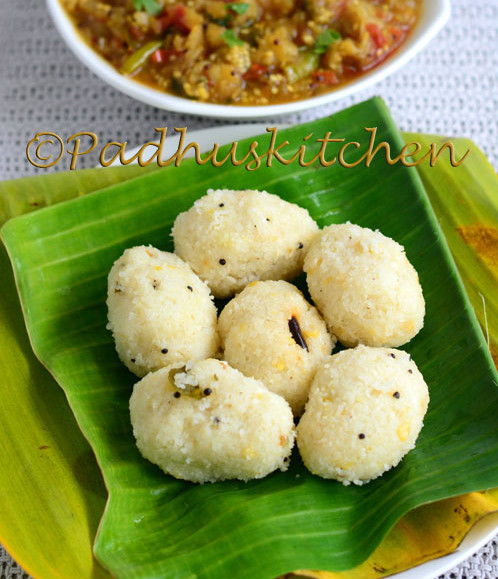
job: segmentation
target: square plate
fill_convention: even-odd
[[[496,377],[480,331],[416,172],[399,165],[389,167],[379,158],[369,167],[307,167],[274,165],[251,172],[241,167],[201,167],[188,163],[10,221],[1,231],[13,263],[27,323],[35,351],[63,387],[81,428],[93,447],[111,494],[95,548],[98,557],[117,577],[271,577],[298,568],[346,570],[364,560],[398,519],[414,506],[473,491],[497,486],[498,428],[495,418],[498,407],[498,391],[493,381]],[[407,346],[431,388],[431,406],[417,447],[397,469],[364,487],[347,488],[309,475],[295,454],[291,470],[249,483],[229,482],[198,486],[168,478],[138,455],[129,426],[128,400],[134,379],[120,364],[106,329],[106,276],[114,260],[129,246],[147,242],[171,250],[169,231],[174,218],[210,187],[263,188],[308,208],[320,225],[348,220],[380,230],[405,245],[408,256],[419,272],[427,303],[426,328]],[[312,131],[317,139],[329,130],[346,141],[359,141],[363,150],[368,143],[364,127],[377,127],[377,142],[388,141],[396,152],[404,145],[382,102],[374,99],[328,118],[282,132],[280,138],[289,140],[289,157]],[[263,152],[269,135],[258,138]],[[308,147],[310,157],[318,148]]]

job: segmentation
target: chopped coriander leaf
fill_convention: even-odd
[[[226,5],[227,10],[230,10],[240,15],[242,15],[246,13],[249,7],[249,4],[245,2],[231,2],[227,4]]]
[[[333,29],[329,29],[319,35],[316,41],[313,51],[317,54],[321,54],[325,53],[331,44],[341,39],[342,37],[340,33]]]
[[[161,5],[155,0],[133,0],[134,8],[137,10],[144,10],[149,14],[153,16],[157,16],[161,13],[162,9]]]
[[[238,46],[243,46],[245,43],[237,37],[233,31],[233,30],[228,29],[222,34],[221,34],[220,38],[224,40],[229,47]]]

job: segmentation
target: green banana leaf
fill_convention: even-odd
[[[167,548],[184,576],[246,576],[269,577],[294,568],[344,568],[364,558],[395,520],[412,505],[498,484],[487,468],[473,478],[458,462],[471,462],[471,472],[484,463],[478,453],[496,454],[496,432],[488,420],[468,420],[497,402],[487,357],[436,226],[412,170],[377,165],[368,170],[276,169],[249,174],[234,170],[199,170],[195,183],[187,183],[189,171],[171,170],[166,179],[160,174],[134,180],[133,191],[122,186],[15,221],[3,232],[14,260],[35,349],[64,386],[80,424],[97,452],[111,495],[96,552],[118,576],[170,576],[169,561],[157,561],[156,555]],[[168,479],[140,459],[132,443],[127,417],[127,398],[133,379],[120,368],[105,330],[105,309],[94,298],[92,283],[105,289],[105,275],[114,258],[127,244],[145,239],[166,248],[171,220],[209,185],[231,184],[236,174],[236,184],[271,188],[272,181],[283,188],[279,193],[308,207],[321,223],[350,219],[382,230],[403,242],[421,274],[424,289],[432,288],[426,329],[408,348],[431,381],[433,400],[419,448],[394,473],[362,489],[346,489],[310,476],[296,463],[292,472],[252,484],[227,483],[197,487]],[[331,126],[339,133],[354,140],[363,126],[379,126],[379,136],[400,146],[400,140],[380,103],[372,102],[311,126],[319,134]],[[444,352],[430,339],[442,320],[449,323],[443,330]],[[287,137],[293,144],[310,132],[310,126],[288,132]],[[443,406],[449,392],[450,413],[442,418],[431,409]],[[149,203],[141,224],[128,215],[120,226],[116,222],[129,212],[130,203],[136,219]],[[469,349],[470,361],[452,352],[460,344],[461,351]],[[251,551],[247,557],[234,561],[234,550]],[[374,520],[377,527],[358,543],[358,539]],[[434,472],[434,464],[446,473],[442,481]],[[112,230],[98,230],[106,219]],[[203,571],[210,561],[213,565],[209,575]],[[454,321],[452,307],[461,312]],[[157,216],[154,199],[163,213]],[[93,222],[100,211],[102,223]],[[235,526],[223,524],[227,517]],[[379,184],[390,188],[379,192]],[[86,231],[79,231],[83,219]],[[84,280],[90,272],[94,280]],[[471,373],[468,363],[475,360]],[[116,218],[115,210],[124,212]]]
[[[14,216],[26,214],[57,203],[78,197],[102,188],[140,176],[158,169],[158,165],[152,164],[143,168],[136,165],[110,167],[104,171],[100,168],[49,174],[2,182],[0,186],[0,226]]]
[[[474,493],[433,503],[414,509],[402,518],[384,540],[376,551],[362,564],[350,570],[340,572],[318,571],[298,571],[281,579],[379,579],[413,567],[427,561],[441,557],[455,550],[473,524],[491,512],[498,510],[498,492],[494,491]],[[427,573],[420,570],[419,577],[426,577]]]

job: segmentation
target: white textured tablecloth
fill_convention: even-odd
[[[44,172],[29,164],[25,156],[26,143],[39,131],[51,131],[67,137],[79,131],[94,131],[103,142],[127,140],[132,145],[140,145],[154,136],[154,126],[186,126],[191,130],[225,123],[220,121],[165,112],[139,103],[119,93],[91,74],[68,50],[51,23],[43,0],[0,0],[0,179],[11,179]],[[401,130],[470,137],[479,145],[496,168],[498,164],[498,0],[454,0],[451,21],[432,44],[402,70],[383,82],[354,96],[325,107],[268,121],[273,122],[299,123],[321,117],[374,95],[381,95],[386,101]],[[498,579],[498,537],[461,565],[445,575],[444,579]],[[0,546],[0,579],[26,578],[27,576]],[[82,166],[96,165],[96,157],[89,155],[80,160]],[[52,170],[67,170],[67,164],[61,163]]]

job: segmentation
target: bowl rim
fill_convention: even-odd
[[[67,45],[76,57],[97,76],[117,90],[133,98],[146,104],[173,112],[219,118],[234,119],[255,119],[297,112],[331,103],[351,95],[375,84],[398,70],[429,44],[448,21],[451,11],[450,0],[422,0],[422,12],[414,29],[404,44],[389,58],[383,63],[339,89],[317,96],[291,102],[257,106],[224,105],[198,102],[166,93],[124,76],[88,45],[75,29],[74,25],[59,0],[46,0],[47,8],[58,31]]]

